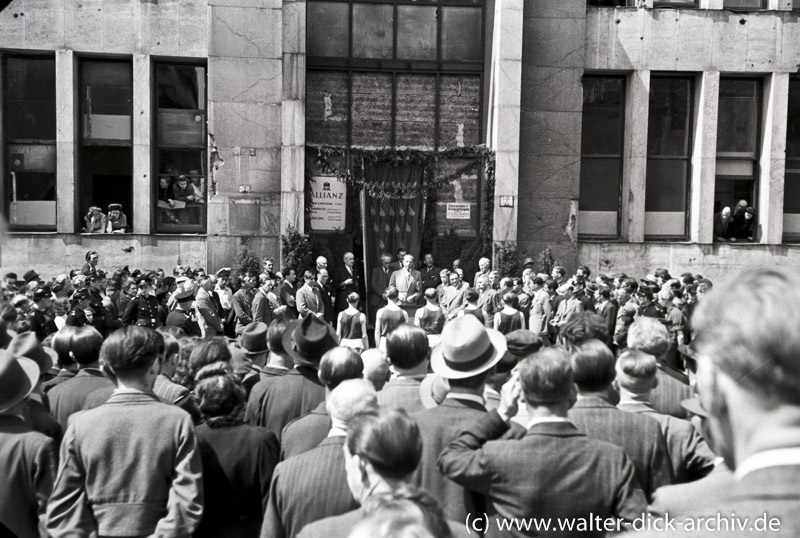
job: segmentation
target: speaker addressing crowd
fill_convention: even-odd
[[[332,265],[322,256],[308,270],[276,269],[273,258],[264,258],[263,271],[237,275],[226,267],[213,272],[179,266],[171,270],[103,269],[101,254],[88,251],[84,267],[45,281],[35,270],[6,274],[0,286],[0,534],[19,536],[191,536],[332,537],[604,535],[622,532],[682,536],[800,536],[800,335],[800,273],[770,267],[734,274],[722,285],[690,271],[674,277],[663,267],[641,276],[595,274],[585,265],[570,275],[562,265],[538,274],[527,258],[519,274],[500,274],[484,257],[467,283],[459,260],[440,264],[427,252],[419,269],[405,249],[397,259],[384,253],[367,279],[350,253]],[[715,233],[728,240],[746,240],[747,205],[722,213]]]

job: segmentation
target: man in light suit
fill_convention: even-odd
[[[486,497],[488,513],[497,514],[511,524],[511,530],[501,530],[495,518],[488,518],[485,535],[490,538],[503,536],[524,537],[531,533],[514,528],[514,521],[532,517],[569,519],[582,518],[618,518],[628,525],[641,515],[646,506],[645,497],[635,477],[635,470],[630,460],[621,448],[585,437],[567,418],[567,412],[576,399],[572,370],[567,352],[558,348],[546,348],[520,362],[518,370],[503,387],[499,407],[478,419],[445,448],[439,458],[439,470],[453,481]],[[517,412],[519,399],[522,394],[530,417],[527,434],[520,440],[498,441],[510,428],[509,422]],[[570,536],[575,534],[567,532],[553,535]]]
[[[315,285],[316,279],[314,273],[310,270],[306,270],[304,274],[304,285],[297,290],[296,299],[296,305],[300,318],[310,313],[324,319],[325,309],[324,303],[321,295]]]
[[[485,275],[479,275],[477,279],[477,289],[479,293],[478,306],[483,310],[484,314],[485,324],[487,328],[491,328],[493,326],[494,316],[497,312],[495,308],[496,300],[495,302],[496,291],[490,287],[489,278]]]
[[[331,394],[328,406],[333,426],[328,435],[318,447],[282,462],[275,468],[260,538],[280,538],[296,536],[308,523],[354,510],[359,507],[349,490],[345,470],[343,449],[348,423],[359,414],[377,409],[377,399],[375,391],[370,383],[362,379],[353,379],[342,382]]]
[[[533,292],[531,302],[529,327],[531,331],[538,336],[545,342],[549,342],[548,334],[550,325],[549,324],[553,313],[551,300],[550,296],[545,289],[545,282],[541,277],[537,276],[530,279],[530,286]]]
[[[411,317],[415,313],[418,300],[423,292],[421,275],[419,271],[413,269],[414,257],[410,254],[406,254],[402,259],[403,268],[393,272],[390,278],[389,285],[397,288],[399,293],[398,300],[398,305],[407,310]]]
[[[343,256],[344,266],[335,269],[333,275],[333,285],[336,295],[335,303],[336,313],[340,312],[348,307],[347,298],[351,293],[363,294],[363,278],[360,269],[355,264],[355,258],[352,253],[348,252]]]
[[[381,262],[380,266],[373,268],[371,273],[369,302],[371,313],[371,319],[374,319],[375,313],[381,308],[387,304],[384,293],[389,284],[393,271],[390,266],[391,260],[391,256],[388,252],[381,255]]]
[[[223,324],[210,294],[214,289],[215,283],[208,275],[200,278],[200,286],[197,290],[195,298],[195,307],[202,317],[201,324],[204,328],[204,333],[206,337],[213,337],[222,334],[224,330]]]
[[[449,283],[445,288],[442,300],[442,305],[446,311],[448,320],[454,319],[458,314],[465,303],[464,294],[466,290],[461,286],[461,277],[457,272],[449,273]]]
[[[647,416],[624,412],[616,408],[612,402],[616,400],[612,386],[615,376],[615,358],[606,344],[595,338],[583,343],[571,352],[571,361],[579,394],[578,400],[568,413],[569,418],[578,429],[590,438],[610,443],[623,448],[635,467],[637,479],[648,499],[652,500],[654,492],[660,487],[670,485],[673,481],[673,473],[665,439],[657,421]]]

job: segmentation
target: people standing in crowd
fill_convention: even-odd
[[[99,254],[95,251],[90,251],[85,254],[85,264],[81,267],[80,273],[85,276],[97,276],[97,267],[99,260]]]
[[[250,424],[257,424],[262,412],[266,390],[277,378],[287,374],[294,366],[293,359],[284,351],[282,338],[287,326],[283,320],[273,320],[267,330],[266,341],[269,352],[266,366],[260,368],[259,378],[252,387],[248,396],[245,412],[245,420]]]
[[[234,293],[232,301],[236,321],[235,326],[235,332],[238,337],[247,325],[253,322],[252,311],[252,304],[256,283],[255,276],[248,273],[243,276],[241,280],[241,287]]]
[[[343,382],[332,391],[328,405],[332,426],[328,436],[316,448],[288,459],[278,465],[275,470],[261,532],[261,538],[282,538],[286,536],[296,536],[307,524],[327,517],[339,515],[354,510],[358,506],[347,486],[343,450],[349,425],[360,414],[377,408],[376,394],[371,384],[362,379],[352,379]]]
[[[297,290],[296,301],[298,311],[301,318],[309,314],[309,313],[324,319],[324,301],[321,293],[315,284],[316,278],[314,274],[311,270],[306,270],[304,274],[304,285]]]
[[[426,333],[423,329],[409,324],[402,324],[389,334],[386,340],[386,353],[395,375],[383,388],[378,394],[378,402],[383,407],[400,407],[405,408],[407,412],[412,413],[422,410],[424,406],[422,398],[420,385],[427,373],[429,361],[429,345]]]
[[[566,351],[549,347],[520,362],[517,373],[503,387],[500,407],[475,421],[444,449],[439,458],[439,468],[444,475],[462,486],[485,496],[489,512],[497,514],[507,521],[517,518],[617,518],[629,526],[646,508],[645,497],[636,479],[633,464],[621,448],[591,439],[580,433],[568,419],[568,410],[576,400],[572,369]],[[528,409],[528,433],[520,440],[496,441],[510,429],[509,421],[516,414],[521,394]],[[521,530],[501,531],[496,523],[490,521],[484,535],[521,537],[527,534]]]
[[[525,328],[524,314],[515,308],[514,306],[518,301],[516,294],[512,292],[508,292],[503,295],[503,308],[498,312],[494,316],[493,328],[504,335],[517,330]]]
[[[481,276],[485,276],[487,279],[487,283],[489,282],[490,264],[490,260],[484,257],[479,259],[478,264],[478,271],[475,275],[473,285],[474,288],[479,288],[478,284],[478,280]]]
[[[390,278],[389,287],[397,287],[398,293],[397,304],[403,308],[410,314],[415,312],[418,299],[423,291],[421,287],[421,273],[413,268],[414,262],[414,257],[410,254],[405,254],[402,259],[402,268],[393,272]]]
[[[383,253],[380,258],[380,265],[372,269],[370,281],[370,289],[369,302],[370,310],[374,316],[376,312],[387,304],[384,293],[388,287],[393,271],[390,266],[391,264],[391,255],[388,253]]]
[[[288,267],[284,267],[281,272],[283,276],[283,280],[280,286],[279,293],[279,298],[281,302],[286,308],[284,314],[284,318],[290,321],[298,318],[298,313],[296,299],[296,290],[295,285],[297,277],[295,270]]]
[[[530,279],[530,288],[533,293],[531,301],[529,324],[530,330],[545,342],[549,342],[549,323],[553,313],[551,299],[545,288],[545,282],[541,277],[537,276]]]
[[[458,316],[466,302],[465,296],[466,290],[463,285],[460,275],[454,271],[448,275],[449,283],[444,289],[444,293],[441,299],[441,303],[445,310],[448,320],[451,320]]]
[[[58,331],[51,312],[52,308],[51,300],[52,294],[50,287],[45,286],[36,290],[33,294],[33,302],[31,310],[27,314],[28,323],[31,331],[35,333],[40,342],[44,340],[48,335]]]
[[[179,328],[188,336],[201,336],[201,331],[199,326],[194,319],[193,303],[194,299],[194,293],[190,290],[185,290],[175,296],[176,302],[176,307],[167,315],[165,326]]]
[[[268,295],[274,288],[274,281],[266,278],[261,282],[261,286],[256,289],[253,297],[251,306],[252,318],[252,322],[262,323],[269,325],[277,314],[273,311],[273,307]]]
[[[326,268],[320,268],[317,273],[315,286],[322,301],[322,314],[325,321],[331,325],[335,325],[334,308],[334,301],[333,290],[329,283],[329,274]]]
[[[197,313],[197,321],[204,337],[211,338],[222,335],[224,331],[223,320],[222,316],[215,306],[211,293],[214,293],[214,282],[210,277],[204,276],[199,279],[200,286],[198,288],[195,295],[195,309]],[[221,277],[217,282],[217,288],[219,291],[219,285],[223,280]],[[221,302],[225,294],[220,295]]]
[[[479,306],[478,302],[480,298],[479,292],[474,288],[468,288],[464,294],[465,304],[459,312],[457,317],[462,317],[465,315],[470,315],[476,317],[485,327],[486,323],[486,318],[483,309]]]
[[[368,333],[366,316],[358,308],[360,297],[356,292],[348,294],[347,301],[348,308],[339,313],[336,326],[337,334],[340,340],[340,345],[352,348],[358,352],[369,349]]]
[[[203,509],[202,469],[191,418],[185,411],[159,401],[152,392],[163,350],[163,339],[158,333],[145,327],[127,326],[112,333],[103,345],[101,359],[106,370],[114,379],[117,389],[107,404],[78,414],[70,420],[61,449],[59,470],[48,506],[48,530],[51,534],[140,536],[153,535],[191,536],[199,523]]]
[[[155,295],[155,291],[152,277],[146,275],[137,279],[138,295],[130,301],[123,315],[122,322],[127,325],[135,325],[153,329],[162,325],[159,321],[158,316],[158,301]]]
[[[400,246],[397,251],[397,260],[390,263],[390,268],[392,272],[399,270],[403,268],[403,260],[407,253],[405,246]]]
[[[433,255],[430,253],[426,253],[423,257],[423,265],[420,270],[421,284],[421,289],[424,291],[430,288],[436,289],[442,282],[440,276],[441,269],[435,265]]]
[[[484,275],[480,275],[476,278],[477,282],[476,288],[479,292],[478,305],[483,311],[486,328],[492,328],[494,321],[494,316],[497,311],[495,309],[495,299],[496,291],[490,287],[490,281],[488,276]]]

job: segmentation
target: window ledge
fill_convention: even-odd
[[[37,231],[33,230],[29,231],[17,230],[9,231],[8,230],[7,235],[11,236],[16,235],[56,235],[60,233],[57,231]]]

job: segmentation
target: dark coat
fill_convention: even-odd
[[[35,333],[40,343],[49,335],[56,332],[58,329],[53,319],[45,314],[45,313],[33,307],[28,313],[26,317],[30,325],[30,331]]]
[[[688,378],[682,373],[669,366],[660,363],[657,373],[658,385],[651,392],[650,399],[650,403],[657,411],[677,418],[688,419],[688,413],[681,404],[682,400],[691,398],[695,395],[688,383]]]
[[[264,398],[267,390],[272,383],[278,378],[289,373],[288,369],[265,366],[261,371],[259,380],[252,387],[249,393],[245,413],[245,421],[249,424],[254,425],[258,425],[264,403]]]
[[[429,288],[436,288],[442,283],[440,277],[441,268],[434,266],[431,268],[424,266],[419,270],[422,281],[422,290],[423,292]]]
[[[0,529],[7,528],[11,536],[17,536],[21,538],[38,538],[45,535],[46,511],[48,500],[52,490],[58,467],[58,446],[54,440],[34,430],[21,419],[15,416],[3,415],[0,419],[0,505]]]
[[[245,326],[253,322],[251,306],[252,308],[253,293],[241,287],[233,296],[232,301],[233,308],[235,312],[236,325],[235,326],[235,331],[237,335],[243,332]]]
[[[388,303],[383,295],[388,286],[393,270],[390,268],[385,271],[381,265],[372,269],[370,281],[370,289],[369,304],[371,307],[384,306]]]
[[[98,408],[78,413],[71,419],[61,446],[61,466],[48,507],[48,528],[52,535],[90,536],[93,532],[102,535],[134,536],[155,534],[161,536],[189,536],[194,532],[202,514],[202,468],[191,417],[185,411],[159,401],[153,393],[118,393]]]
[[[257,425],[265,427],[274,433],[280,442],[284,427],[293,420],[308,413],[325,400],[325,389],[319,380],[315,369],[301,366],[294,369],[272,382],[264,394],[264,402],[257,420]]]
[[[159,306],[158,301],[155,296],[149,295],[139,295],[131,300],[128,304],[124,312],[122,319],[123,324],[134,325],[145,327],[154,328],[161,326],[159,319]]]
[[[268,500],[271,479],[278,460],[278,443],[274,435],[268,430],[239,423],[232,423],[215,425],[213,421],[196,427],[197,442],[202,461],[205,496],[203,519],[194,537],[208,536],[215,537],[222,535],[235,536],[251,536],[259,531]]]
[[[359,508],[348,488],[344,465],[343,447],[345,440],[344,436],[327,437],[318,447],[280,463],[275,469],[267,507],[261,531],[261,538],[275,538],[294,537],[309,523],[328,517],[345,513]]]
[[[347,271],[346,267],[339,267],[334,270],[332,281],[335,292],[335,307],[337,312],[344,310],[348,307],[347,296],[351,293],[358,293],[363,299],[364,289],[364,279],[359,267],[356,263],[352,268],[353,273],[352,275]],[[344,282],[352,278],[354,283],[345,285]]]
[[[201,332],[199,327],[183,310],[174,310],[168,314],[165,325],[168,327],[176,327],[181,329],[185,332],[187,336],[200,336]]]
[[[279,289],[279,296],[281,303],[287,307],[284,312],[284,316],[287,320],[298,319],[298,314],[295,295],[296,295],[296,289],[292,284],[284,280]]]
[[[381,391],[378,392],[378,403],[381,407],[400,408],[404,408],[407,413],[412,414],[425,409],[420,394],[420,385],[424,376],[412,377],[401,376],[396,377],[385,384]]]
[[[476,421],[444,449],[439,459],[439,470],[453,481],[486,496],[488,514],[502,514],[502,518],[564,518],[615,517],[631,522],[646,510],[646,499],[636,480],[633,464],[621,448],[588,438],[568,422],[539,423],[532,426],[522,440],[496,441],[510,429],[495,410]],[[489,524],[486,537],[512,536],[521,537],[530,533],[501,531],[495,524]],[[570,536],[570,533],[553,533],[554,536]],[[603,533],[586,533],[600,537]]]
[[[321,402],[317,407],[308,414],[300,417],[291,422],[284,428],[281,440],[281,461],[313,449],[319,445],[327,436],[332,426],[332,421],[327,411],[325,402]]]
[[[93,368],[84,368],[76,376],[58,385],[48,392],[51,413],[66,430],[68,418],[73,414],[84,409],[86,400],[90,394],[96,390],[110,387],[113,388],[113,383],[103,375],[100,370]]]
[[[669,485],[673,482],[674,477],[665,439],[656,420],[642,415],[622,412],[607,401],[594,397],[579,399],[569,412],[569,419],[580,431],[586,434],[589,438],[607,442],[623,448],[633,463],[638,481],[648,499],[652,500],[654,492],[660,487]]]

